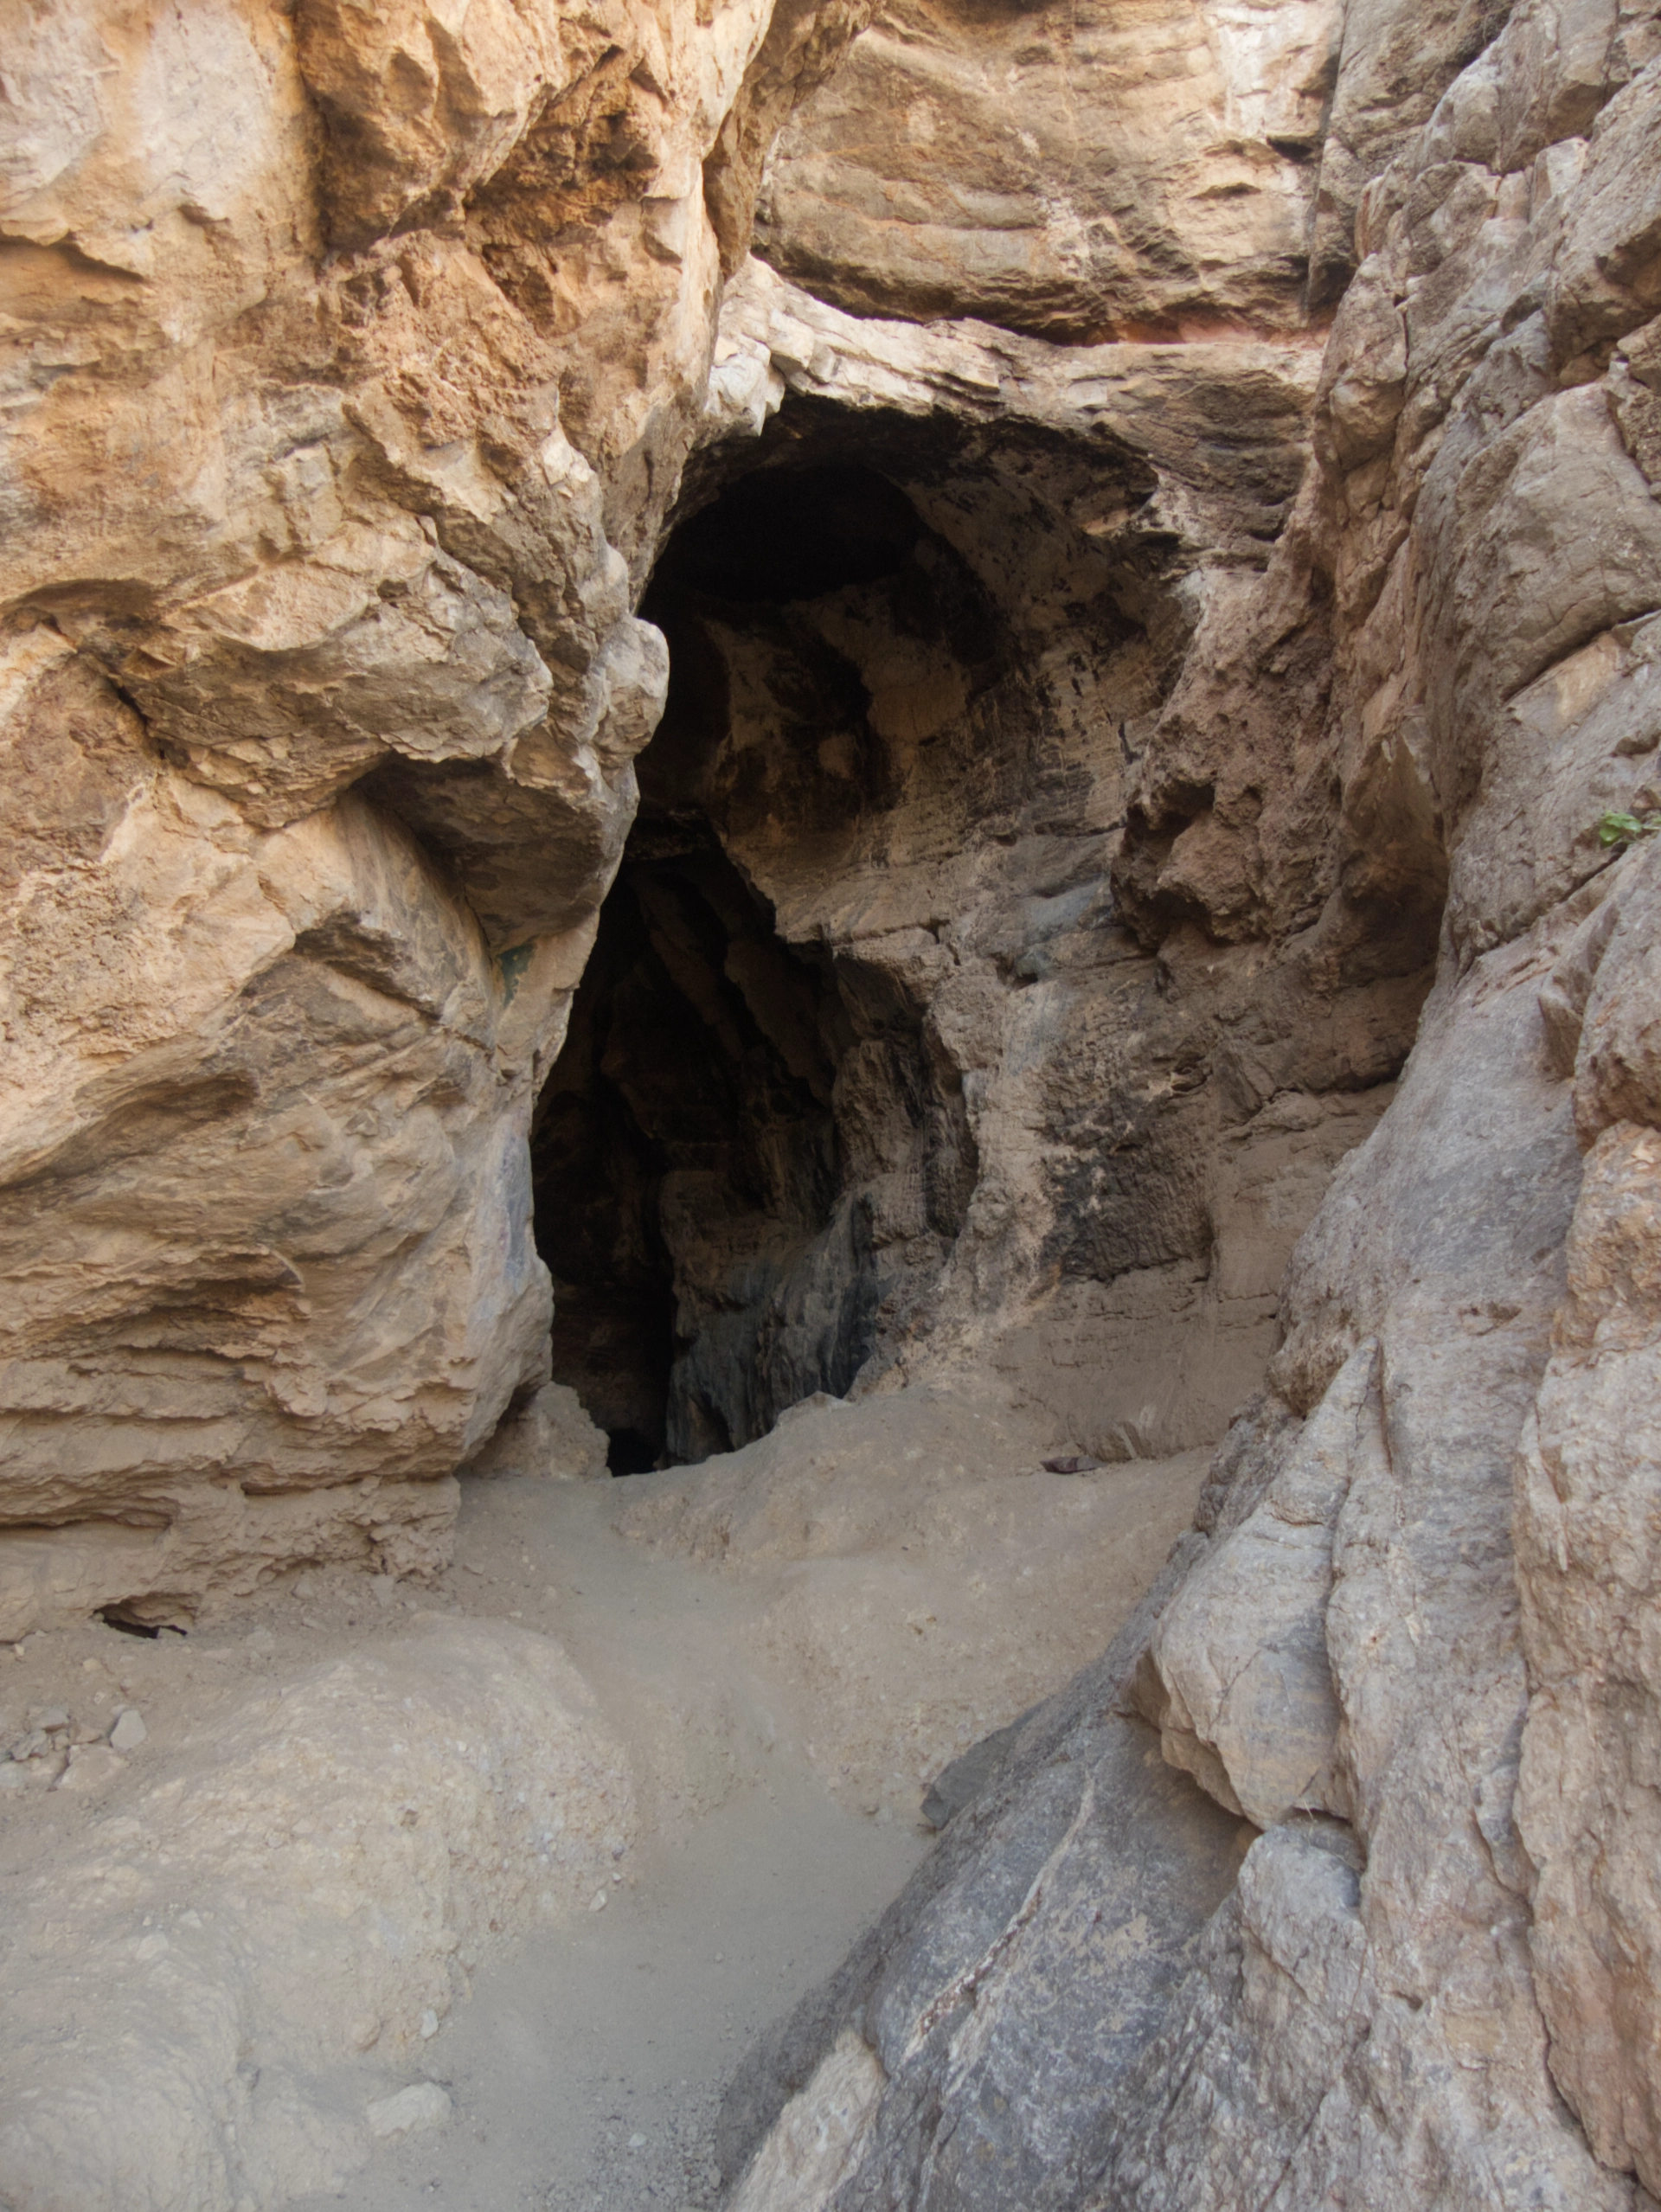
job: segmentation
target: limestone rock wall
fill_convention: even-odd
[[[847,1176],[807,1202],[786,1161],[766,1191],[771,1273],[680,1186],[685,1375],[715,1406],[754,1350],[708,1317],[813,1318],[833,1229],[869,1301],[861,1387],[991,1366],[1104,1453],[1168,1450],[1229,1429],[1196,1527],[1115,1651],[1037,1716],[888,1920],[734,2092],[730,2158],[836,2121],[815,2207],[1645,2206],[1661,2188],[1655,2084],[1654,1213],[1654,753],[1661,735],[1661,23],[1650,0],[1033,11],[844,5],[387,8],[87,0],[5,18],[0,272],[8,288],[0,702],[8,816],[0,924],[0,1636],[103,1605],[153,1622],[303,1558],[361,1556],[414,1573],[443,1552],[460,1465],[548,1373],[548,1277],[532,1245],[528,1135],[632,821],[670,676],[663,633],[637,611],[664,541],[754,484],[863,468],[912,518],[889,566],[768,594],[664,565],[653,587],[682,684],[646,767],[642,869],[704,838],[824,989],[824,1068],[752,949],[721,975],[811,1095]],[[930,1186],[937,1108],[973,1167],[947,1209]],[[1606,811],[1634,816],[1626,853],[1599,841]],[[787,1388],[826,1379],[791,1340]]]
[[[1355,265],[1326,341],[1313,423],[1314,465],[1266,572],[1217,593],[1132,773],[1115,878],[1122,914],[1159,947],[1257,946],[1317,910],[1313,939],[1353,962],[1445,907],[1434,984],[1396,1094],[1371,1138],[1342,1164],[1282,1289],[1283,1343],[1218,1457],[1208,1501],[1134,1630],[1017,1737],[997,1780],[832,1985],[754,2058],[728,2105],[734,2171],[766,2119],[805,2140],[820,2060],[841,2049],[843,2156],[814,2205],[1155,2207],[1648,2205],[1661,2183],[1655,2130],[1652,1584],[1653,1139],[1651,850],[1605,846],[1599,817],[1654,807],[1661,518],[1651,339],[1661,300],[1661,28],[1651,10],[1520,3],[1504,22],[1349,8],[1311,233],[1313,296]],[[1197,1796],[1117,1843],[1101,1797],[1129,1757],[1191,1777]],[[1215,1807],[1239,1818],[1243,1860],[1220,1905],[1173,1886],[1209,1847]],[[846,2112],[850,2028],[874,2060]],[[1161,1871],[1121,1899],[1117,1870],[1147,1853]],[[1074,1886],[1087,1866],[1095,1918],[1080,1919]]]
[[[1094,3],[1076,10],[967,8],[927,0],[882,6],[842,67],[796,114],[774,151],[761,201],[758,248],[774,266],[830,301],[865,312],[981,316],[1008,327],[1070,341],[1298,328],[1302,322],[1305,241],[1342,33],[1340,9],[1323,0],[1255,9],[1169,0],[1130,13]]]
[[[0,965],[2,1018],[0,1635],[106,1602],[164,1619],[297,1557],[361,1554],[418,1571],[445,1542],[452,1470],[546,1371],[549,1286],[529,1236],[525,1130],[634,806],[632,760],[657,719],[665,677],[662,639],[633,615],[630,561],[649,557],[701,404],[726,250],[741,252],[749,203],[730,183],[858,23],[850,9],[572,10],[479,0],[457,10],[82,0],[4,11],[0,279],[7,286],[0,718],[8,805]]]
[[[610,909],[571,1042],[538,1111],[539,1233],[564,1288],[555,1350],[561,1375],[684,1456],[759,1434],[791,1399],[989,1362],[1092,1451],[1114,1459],[1214,1442],[1273,1351],[1279,1278],[1337,1163],[1382,1112],[1427,989],[1440,875],[1350,892],[1324,734],[1327,635],[1304,560],[1281,608],[1292,671],[1252,758],[1181,772],[1178,745],[1216,744],[1205,685],[1247,603],[1295,508],[1319,356],[1299,338],[1061,348],[971,321],[930,328],[852,317],[751,263],[728,289],[702,446],[645,604],[670,640],[673,672],[665,719],[641,764],[642,806],[613,916]],[[1251,850],[1231,855],[1225,823],[1252,834]]]
[[[0,1631],[112,1603],[151,1623],[313,1555],[422,1571],[443,1549],[456,1469],[548,1372],[548,1279],[533,1243],[526,1138],[638,801],[634,765],[664,704],[664,638],[633,610],[670,528],[646,608],[676,636],[678,701],[650,754],[646,834],[697,817],[796,959],[829,978],[815,1074],[782,1032],[756,1045],[813,1097],[774,1168],[760,1110],[741,1174],[665,1157],[643,1202],[676,1248],[665,1440],[685,1455],[757,1433],[794,1397],[987,1357],[1090,1447],[1116,1456],[1213,1440],[1273,1347],[1279,1273],[1332,1166],[1382,1110],[1427,985],[1435,840],[1414,844],[1415,901],[1383,935],[1346,887],[1322,717],[1329,638],[1302,561],[1260,639],[1252,585],[1294,517],[1318,361],[1298,307],[1317,115],[1337,27],[1301,5],[1247,22],[1180,16],[1105,55],[1042,16],[1027,54],[1047,114],[1085,68],[1102,136],[1070,157],[1082,191],[1131,191],[1135,244],[1073,272],[1068,314],[1029,313],[946,254],[952,299],[1025,329],[1118,327],[1081,298],[1092,285],[1170,342],[1058,346],[991,323],[863,322],[742,257],[758,195],[779,251],[805,141],[767,152],[795,106],[818,131],[848,42],[854,98],[895,35],[841,5],[689,20],[478,5],[454,25],[426,13],[67,11],[26,24],[6,85],[18,404],[9,412],[8,775],[19,797],[8,946],[10,1144],[0,1207],[8,1256]],[[711,502],[817,467],[874,473],[909,516],[907,553],[888,574],[737,602],[677,571],[676,549]],[[1277,650],[1286,664],[1260,774],[1219,769],[1220,659]],[[940,19],[941,115],[967,161],[998,80],[972,22]],[[550,1120],[544,1105],[539,1232],[555,1257],[586,1138]],[[1182,132],[1151,129],[1144,86],[1189,76]],[[728,989],[741,1027],[769,997],[760,969]]]

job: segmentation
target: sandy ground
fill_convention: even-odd
[[[926,1836],[844,1814],[816,1792],[786,1789],[769,1801],[747,1795],[711,1814],[683,1848],[649,1846],[643,1855],[639,1891],[623,1894],[599,1923],[535,1935],[476,1981],[472,2003],[452,2016],[426,2067],[454,2095],[458,2115],[448,2130],[388,2146],[348,2191],[355,2212],[393,2212],[430,2204],[451,2212],[635,2212],[635,2207],[703,2207],[715,2194],[710,2138],[718,2099],[746,2044],[837,1964],[853,1938],[901,1886],[927,1844]]]
[[[84,1786],[0,1793],[0,1887],[25,1920],[45,1910],[89,1823],[118,1811],[144,1778],[183,1767],[215,1715],[336,1653],[361,1655],[436,1614],[504,1621],[556,1640],[593,1691],[600,1721],[633,1768],[637,1836],[590,1905],[558,1925],[463,1953],[459,1999],[416,2049],[343,2060],[330,2082],[352,2112],[403,2080],[438,2081],[452,2100],[448,2125],[378,2145],[367,2164],[329,2196],[248,2197],[240,2212],[347,2202],[359,2212],[439,2206],[449,2212],[617,2212],[711,2201],[710,2127],[717,2100],[745,2045],[832,1967],[930,1845],[916,1816],[922,1787],[957,1749],[1010,1719],[1105,1644],[1190,1516],[1206,1455],[1056,1478],[1036,1469],[1047,1438],[1002,1411],[913,1393],[799,1417],[747,1452],[670,1475],[580,1484],[509,1476],[468,1488],[453,1566],[436,1589],[412,1593],[337,1570],[315,1571],[189,1636],[140,1640],[100,1625],[33,1638],[0,1664],[0,1741],[42,1709],[67,1709],[84,1739],[133,1706],[148,1732],[123,1766],[83,1750]]]

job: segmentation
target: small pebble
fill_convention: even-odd
[[[443,2125],[451,2117],[452,2103],[447,2093],[437,2083],[425,2081],[410,2086],[391,2096],[369,2104],[365,2114],[371,2134],[379,2139]]]
[[[115,1752],[125,1755],[136,1749],[146,1741],[148,1734],[147,1725],[136,1708],[127,1707],[117,1715],[108,1736],[109,1747]]]
[[[591,1913],[597,1914],[604,1910],[607,1903],[607,1893],[602,1889],[591,1901],[589,1909]]]
[[[628,2148],[632,2151],[638,2150],[645,2146],[647,2141],[646,2135],[638,2132],[630,2137],[628,2140]]]
[[[108,1746],[99,1743],[72,1747],[66,1767],[53,1786],[74,1793],[96,1789],[110,1780],[123,1769],[125,1761]]]
[[[436,2011],[429,2007],[421,2013],[420,2026],[420,2034],[422,2040],[430,2040],[438,2034],[439,2023]]]

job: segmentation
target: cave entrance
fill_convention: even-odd
[[[764,1433],[782,1407],[818,1388],[843,1393],[870,1349],[873,1320],[856,1217],[838,1211],[840,1154],[833,1111],[837,1061],[851,1039],[833,980],[824,966],[780,944],[766,910],[709,831],[648,820],[638,824],[605,911],[565,1046],[543,1094],[535,1133],[539,1241],[555,1280],[554,1375],[575,1388],[609,1438],[614,1473],[700,1459]]]
[[[783,1409],[820,1390],[840,1395],[907,1320],[955,1234],[976,1169],[957,1073],[927,1029],[924,1002],[888,965],[828,948],[821,924],[780,931],[779,888],[834,881],[841,852],[889,798],[902,766],[860,664],[856,636],[897,637],[952,705],[967,696],[992,632],[966,578],[927,532],[907,495],[874,468],[835,463],[765,468],[734,481],[671,535],[644,606],[670,641],[670,683],[664,722],[638,762],[641,802],[558,1059],[540,1098],[532,1137],[537,1242],[555,1279],[554,1378],[575,1388],[609,1439],[614,1473],[698,1460],[765,1434]]]

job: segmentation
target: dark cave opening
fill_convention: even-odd
[[[710,834],[649,820],[638,824],[606,907],[564,1048],[542,1094],[535,1135],[540,1244],[555,1278],[555,1375],[575,1387],[611,1440],[613,1472],[702,1458],[763,1433],[783,1406],[816,1388],[844,1391],[870,1346],[856,1253],[825,1247],[838,1193],[839,1154],[833,1106],[837,1058],[848,1027],[827,968],[779,943],[767,913]],[[772,1295],[804,1267],[810,1277],[793,1302]]]
[[[874,469],[859,464],[823,463],[801,468],[765,470],[741,477],[712,502],[689,516],[672,535],[655,573],[647,606],[670,610],[685,597],[739,605],[783,604],[817,599],[850,586],[873,584],[900,572],[923,535],[920,517],[903,491]]]
[[[670,643],[670,691],[662,725],[638,763],[641,803],[572,1012],[567,1040],[540,1098],[532,1134],[537,1243],[555,1279],[554,1378],[575,1388],[608,1438],[614,1474],[697,1460],[763,1435],[783,1409],[818,1390],[844,1395],[954,1237],[976,1168],[957,1072],[925,1033],[924,1005],[883,966],[831,950],[811,931],[789,942],[751,862],[759,846],[773,883],[815,863],[891,792],[899,769],[857,666],[824,635],[830,608],[845,623],[874,619],[940,642],[953,666],[983,661],[997,627],[960,565],[944,556],[904,492],[874,468],[834,461],[744,474],[681,523],[667,544],[643,606]],[[886,1193],[897,1177],[917,1195],[902,1224]]]

